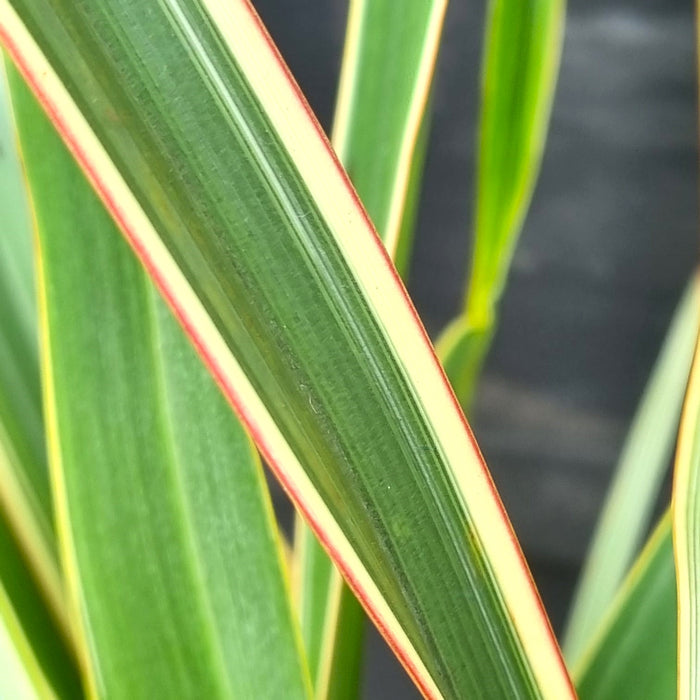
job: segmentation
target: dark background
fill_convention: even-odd
[[[513,264],[496,339],[481,382],[472,425],[511,518],[556,631],[560,633],[578,571],[627,428],[676,303],[697,258],[697,193],[696,82],[693,4],[691,0],[569,0],[561,73],[541,177]],[[451,0],[437,71],[433,121],[409,291],[432,337],[458,312],[469,258],[480,61],[485,0]],[[324,128],[331,124],[347,8],[346,0],[253,0]],[[372,630],[367,657],[365,697],[418,697],[408,680]]]

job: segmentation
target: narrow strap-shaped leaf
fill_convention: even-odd
[[[334,566],[312,532],[297,513],[294,528],[294,587],[296,606],[300,620],[301,632],[304,643],[313,686],[317,695],[319,672],[322,657],[334,653],[334,648],[324,650],[324,633],[328,625],[337,625],[337,619],[326,622],[330,613],[329,602],[334,574]]]
[[[2,60],[0,55],[0,507],[47,602],[66,637],[70,638],[69,627],[54,535],[52,507],[45,453],[44,430],[41,405],[37,335],[37,320],[32,257],[32,236],[27,198],[23,186],[20,163],[16,149]]]
[[[673,700],[676,696],[677,642],[676,583],[671,532],[671,513],[667,512],[650,538],[620,590],[601,627],[574,670],[574,677],[581,700],[617,700],[621,698],[636,698],[640,700]]]
[[[295,525],[295,591],[302,633],[316,698],[330,698],[337,700],[357,698],[360,690],[364,637],[365,618],[360,604],[344,582],[340,574],[311,530],[297,513]]]
[[[0,697],[77,697],[81,691],[66,598],[58,562],[44,443],[36,327],[37,323],[32,256],[32,235],[27,198],[22,177],[3,65],[0,54],[0,219],[0,614],[2,628],[0,647]]]
[[[606,612],[631,564],[648,525],[662,479],[668,467],[678,432],[678,424],[700,321],[700,283],[695,277],[689,285],[676,311],[663,346],[638,408],[624,446],[580,578],[563,646],[568,663],[574,666]]]
[[[672,504],[673,508],[673,533],[677,580],[678,602],[678,697],[684,699],[700,697],[700,612],[698,608],[700,567],[700,348],[696,347],[688,388],[681,419],[675,465]]]
[[[249,4],[240,0],[171,0],[157,5],[134,0],[0,0],[0,37],[13,56],[234,405],[248,425],[261,450],[423,692],[430,697],[571,696],[570,682],[525,564],[485,466],[405,293],[331,151]]]
[[[468,406],[493,333],[498,302],[501,296],[517,239],[522,226],[536,181],[544,147],[561,52],[565,6],[565,0],[490,0],[485,42],[476,195],[476,210],[471,271],[463,314],[448,327],[439,341],[438,348],[443,364],[462,405]]]
[[[429,0],[402,4],[389,0],[351,0],[332,142],[397,268],[404,273],[409,262],[414,220],[427,140],[427,101],[436,60],[446,0]],[[345,588],[337,570],[329,564],[325,552],[300,519],[296,525],[299,548],[301,618],[317,697],[340,699],[358,697],[364,623],[359,603]]]
[[[328,583],[327,608],[323,633],[321,654],[317,680],[316,698],[332,698],[336,700],[350,700],[359,696],[361,675],[362,647],[364,636],[365,619],[362,609],[354,595],[345,583],[337,568],[333,567]]]
[[[422,126],[427,122],[427,105],[438,52],[447,0],[416,0],[402,4],[391,0],[351,0],[338,99],[332,137],[335,149],[397,268],[403,274],[409,261],[417,196],[417,187],[423,167],[427,140]]]
[[[12,75],[13,93],[39,235],[47,394],[52,468],[59,511],[60,534],[75,605],[80,614],[83,639],[91,658],[90,690],[100,696],[132,698],[173,697],[307,697],[305,672],[289,599],[282,577],[281,552],[258,455],[174,319],[155,291],[108,215],[18,75]]]

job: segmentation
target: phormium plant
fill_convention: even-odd
[[[576,596],[562,656],[497,493],[465,419],[492,336],[512,254],[539,170],[558,67],[564,20],[564,0],[490,0],[485,39],[473,254],[463,311],[436,342],[439,362],[399,279],[411,259],[412,233],[430,122],[430,90],[447,0],[351,0],[331,148],[248,0],[0,0],[0,40],[7,55],[0,128],[0,697],[351,698],[359,695],[364,608],[426,698],[574,697],[599,698],[697,696],[697,444],[700,375],[693,373],[680,435],[673,505],[633,565],[675,437],[698,327],[698,294],[693,283],[682,302],[633,426]],[[272,512],[258,449],[300,512],[293,544],[288,550]]]

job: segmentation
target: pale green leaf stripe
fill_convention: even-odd
[[[574,667],[606,612],[638,549],[648,525],[662,479],[668,467],[676,440],[679,419],[700,321],[700,289],[698,280],[694,278],[681,299],[630,429],[581,574],[563,646],[567,662]]]
[[[673,700],[676,696],[677,649],[676,587],[671,530],[671,515],[669,510],[660,522],[618,593],[601,626],[573,673],[581,700],[618,700],[622,698],[634,698],[638,700]]]
[[[2,61],[0,56],[0,357],[0,505],[43,593],[65,635],[69,637],[67,617],[53,529],[53,515],[45,453],[36,324],[37,320],[32,259],[32,238],[29,212],[11,120]]]
[[[457,395],[463,405],[468,407],[494,328],[498,302],[502,293],[515,246],[527,211],[540,167],[560,60],[565,10],[565,0],[490,0],[485,42],[476,195],[476,209],[471,270],[463,314],[448,327],[438,343],[439,354]]]
[[[35,583],[6,519],[0,513],[0,638],[0,698],[12,699],[25,696],[40,697],[76,698],[81,697],[80,681],[75,662],[65,647],[63,638],[46,607],[41,593]]]
[[[696,348],[681,420],[675,464],[673,492],[673,533],[677,580],[678,602],[678,697],[683,700],[700,697],[700,643],[699,636],[700,614],[698,610],[700,561],[700,477],[700,385],[700,349]]]
[[[426,147],[427,100],[434,71],[446,1],[432,0],[403,4],[390,0],[351,0],[332,142],[398,270],[404,275],[409,263],[414,221]],[[346,591],[335,567],[330,566],[320,545],[300,521],[296,523],[300,573],[300,607],[302,626],[317,697],[340,699],[358,697],[364,624],[361,609],[353,596]]]
[[[247,422],[264,454],[424,693],[432,697],[571,696],[570,683],[526,567],[482,461],[405,294],[325,142],[248,5],[241,0],[170,0],[157,5],[138,1],[0,0],[0,36],[31,82],[128,237],[170,301],[226,393]]]
[[[86,646],[91,654],[90,689],[99,696],[131,698],[177,697],[306,698],[308,683],[282,571],[280,546],[258,456],[227,404],[86,181],[16,72],[11,77],[21,141],[37,220],[42,275],[49,414],[52,418],[51,462],[60,516],[60,531]]]

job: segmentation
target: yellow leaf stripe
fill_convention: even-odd
[[[278,135],[307,184],[378,319],[398,361],[415,381],[416,397],[434,431],[435,442],[452,468],[452,482],[473,522],[482,547],[488,554],[490,564],[542,694],[552,698],[573,697],[570,682],[518,545],[480,453],[443,374],[424,331],[378,239],[320,129],[249,3],[242,0],[203,0],[203,4],[277,130]],[[293,501],[302,511],[361,601],[422,692],[428,697],[441,697],[436,685],[375,584],[288,445],[197,296],[63,84],[7,0],[0,0],[0,38],[134,249],[164,295],[233,406],[246,425]]]
[[[678,602],[678,697],[683,699],[698,697],[699,690],[697,672],[700,655],[698,647],[698,625],[696,600],[698,595],[697,574],[700,569],[700,554],[697,545],[699,511],[697,505],[700,471],[698,460],[698,428],[700,424],[700,347],[696,346],[695,354],[681,419],[675,465],[672,497],[674,554],[676,566]]]
[[[448,0],[436,0],[432,5],[430,18],[425,33],[420,66],[416,74],[410,106],[402,132],[400,154],[396,165],[387,221],[375,221],[376,228],[381,231],[388,254],[394,260],[398,246],[414,154],[421,126],[425,113],[440,44],[440,38]],[[352,113],[358,66],[357,56],[360,50],[362,21],[369,0],[351,0],[347,34],[344,50],[336,110],[332,134],[332,142],[340,161],[345,160]]]

